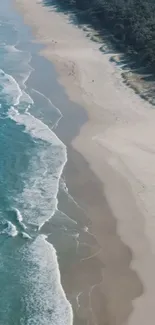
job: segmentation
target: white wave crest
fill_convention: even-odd
[[[23,275],[23,282],[28,281],[28,285],[31,289],[28,294],[23,298],[25,299],[24,304],[26,308],[26,312],[22,319],[21,325],[25,325],[25,323],[28,325],[72,325],[73,323],[73,317],[72,308],[70,304],[67,299],[62,287],[59,268],[57,260],[56,252],[54,248],[51,244],[46,241],[46,237],[43,235],[41,235],[36,238],[36,240],[22,253],[29,268]],[[26,314],[26,320],[24,319]]]
[[[17,49],[15,45],[5,45],[3,48],[4,52],[5,50],[5,54],[3,57],[3,61],[7,66],[8,71],[9,69],[9,74],[13,75],[15,74],[17,78],[18,82],[22,87],[22,89],[25,89],[26,88],[25,84],[29,77],[32,71],[34,70],[30,64],[32,57],[31,53],[29,52]]]
[[[8,112],[8,116],[13,120],[22,125],[25,126],[25,131],[29,133],[35,138],[37,138],[43,140],[52,144],[58,144],[60,147],[60,144],[63,149],[67,148],[66,147],[51,129],[45,124],[40,120],[31,115],[29,112],[19,114],[18,110],[13,107],[11,107]]]
[[[33,155],[29,164],[29,168],[27,174],[27,179],[25,183],[25,187],[22,194],[20,195],[19,200],[20,204],[22,204],[24,221],[35,224],[41,228],[42,225],[53,216],[57,208],[58,200],[57,202],[57,197],[59,186],[59,181],[65,164],[67,160],[67,153],[66,146],[64,145],[50,128],[41,121],[34,117],[29,113],[19,113],[16,108],[12,107],[8,113],[10,118],[20,124],[25,126],[25,132],[29,133],[33,138],[43,140],[45,143],[38,143],[38,148],[34,155]]]
[[[16,106],[18,105],[20,101],[20,97],[22,96],[22,91],[19,86],[15,79],[10,75],[6,74],[3,70],[0,69],[0,83],[1,87],[0,92],[0,100],[2,97],[6,97],[5,98],[7,105],[11,105]]]
[[[25,232],[23,232],[21,233],[23,238],[26,239],[32,239],[32,237],[28,234]]]
[[[11,222],[10,221],[6,221],[7,227],[0,233],[3,234],[7,234],[9,236],[14,237],[18,235],[18,232],[15,225]]]
[[[23,217],[21,213],[17,208],[13,208],[13,211],[15,211],[17,219],[17,220],[23,229],[26,229],[27,228],[25,224],[23,222]]]

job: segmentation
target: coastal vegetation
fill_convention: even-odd
[[[72,11],[76,12],[78,17],[84,22],[89,22],[93,27],[101,33],[106,28],[111,34],[116,42],[116,46],[131,56],[134,56],[137,63],[141,66],[149,68],[153,72],[155,72],[155,0],[57,0],[58,5]],[[44,2],[49,5],[54,3],[52,0],[45,0]]]

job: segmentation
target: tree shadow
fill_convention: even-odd
[[[109,60],[115,64],[120,68],[122,72],[123,82],[129,86],[144,99],[148,100],[150,102],[154,105],[155,103],[155,91],[154,89],[155,75],[149,66],[144,67],[141,62],[140,55],[137,53],[129,46],[119,39],[114,36],[107,27],[108,26],[103,26],[97,17],[90,14],[90,9],[88,8],[84,10],[82,9],[77,9],[73,0],[43,0],[42,4],[46,7],[59,13],[62,13],[68,16],[69,22],[84,30],[86,37],[90,38],[91,40],[100,44],[99,50],[104,54],[110,55]],[[141,87],[138,87],[138,82],[141,83]],[[129,76],[129,71],[130,73],[130,79]]]

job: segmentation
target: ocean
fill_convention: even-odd
[[[43,225],[55,215],[59,215],[57,198],[62,172],[67,160],[67,150],[65,144],[54,134],[54,129],[62,117],[60,110],[36,87],[35,89],[27,86],[27,82],[34,70],[31,64],[33,53],[29,50],[23,50],[21,45],[25,44],[30,36],[29,28],[25,26],[20,17],[13,11],[10,0],[5,0],[0,3],[0,325],[69,325],[73,323],[72,308],[62,288],[56,250],[52,244],[47,241],[47,235],[43,231]],[[47,116],[47,111],[50,115],[50,120]],[[66,184],[60,184],[65,188]]]

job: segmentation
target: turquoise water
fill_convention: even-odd
[[[61,118],[61,112],[46,98],[46,110],[50,109],[51,115],[50,123],[45,124],[45,118],[43,114],[44,95],[31,89],[27,89],[26,82],[32,72],[31,61],[32,56],[30,51],[19,50],[19,43],[28,37],[28,31],[10,7],[10,1],[8,0],[0,6],[0,324],[5,325],[68,325],[72,323],[72,310],[61,286],[59,269],[55,250],[53,246],[46,241],[46,237],[40,231],[45,222],[52,217],[57,209],[57,196],[60,177],[67,159],[66,147],[57,137],[52,130]],[[35,118],[32,112],[36,110]]]

